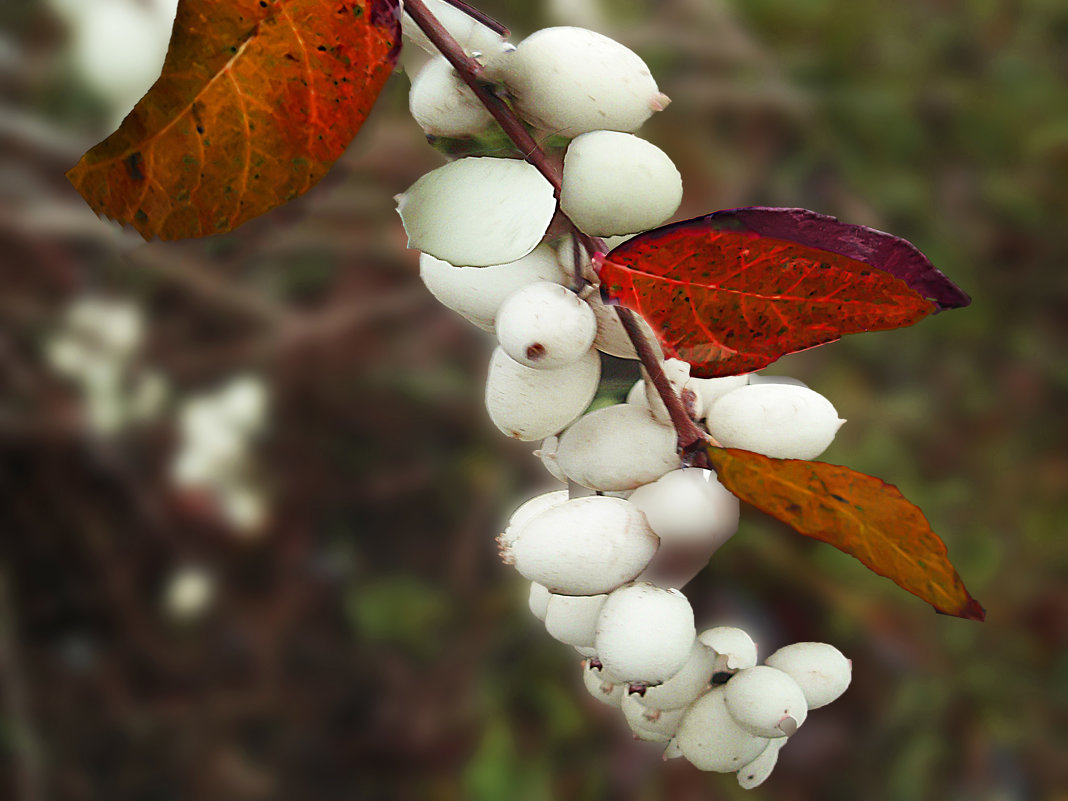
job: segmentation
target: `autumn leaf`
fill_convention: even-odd
[[[225,232],[300,195],[318,182],[354,138],[393,68],[400,45],[398,0],[180,0],[170,46],[160,77],[115,133],[93,148],[66,174],[95,212],[133,226],[145,237],[171,240]]]
[[[749,207],[715,212],[702,219],[721,230],[745,231],[839,254],[888,272],[901,279],[918,293],[931,300],[942,310],[967,306],[972,301],[968,295],[930,262],[924,254],[908,241],[865,226],[843,223],[836,218],[800,208]]]
[[[651,324],[668,353],[692,364],[691,375],[709,377],[737,374],[762,368],[785,354],[831,342],[846,334],[908,326],[937,310],[936,304],[891,272],[857,258],[878,251],[889,266],[905,262],[903,251],[919,253],[907,242],[857,226],[845,226],[832,219],[840,235],[819,242],[838,251],[764,235],[742,226],[739,213],[759,210],[740,209],[664,226],[629,240],[595,261],[606,298],[635,310]],[[863,253],[858,242],[879,242]]]
[[[706,450],[711,467],[716,471],[719,481],[737,497],[787,524],[805,536],[825,542],[854,557],[877,574],[886,577],[943,613],[982,622],[986,611],[970,595],[948,557],[945,543],[933,532],[921,510],[904,498],[897,488],[878,479],[841,466],[799,460],[777,459],[738,449],[710,447]]]

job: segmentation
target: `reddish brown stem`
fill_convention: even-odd
[[[534,166],[550,182],[559,200],[562,184],[561,171],[547,156],[509,106],[479,79],[483,68],[476,60],[468,56],[447,30],[429,11],[422,0],[405,0],[405,11],[453,67],[464,82],[468,85],[520,151],[527,162]],[[683,453],[693,455],[700,459],[700,449],[708,440],[708,435],[697,426],[687,413],[681,400],[673,390],[662,369],[657,355],[639,327],[635,314],[627,308],[616,307],[617,314],[649,377],[665,405],[678,435],[678,444]],[[568,219],[573,235],[588,257],[604,251],[605,243],[582,232]],[[583,283],[581,260],[576,252],[575,281],[577,290]]]
[[[509,29],[493,18],[476,8],[461,0],[445,0],[448,4],[453,6],[482,24],[502,37],[507,38],[510,34]]]

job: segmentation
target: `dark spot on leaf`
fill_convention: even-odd
[[[124,160],[129,176],[139,182],[146,180],[141,168],[143,161],[142,153],[138,151],[133,153]]]

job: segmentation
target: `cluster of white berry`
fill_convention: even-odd
[[[77,385],[83,398],[87,428],[100,437],[114,436],[127,427],[149,421],[159,414],[167,398],[168,390],[166,381],[158,372],[145,365],[141,358],[145,326],[141,308],[122,300],[86,297],[77,300],[67,307],[61,323],[45,344],[45,355],[52,368],[60,375]]]
[[[702,770],[737,771],[741,786],[754,787],[770,774],[782,746],[813,709],[835,700],[850,682],[850,662],[830,645],[804,642],[782,648],[758,667],[754,642],[738,628],[718,627],[698,633],[690,603],[680,590],[738,528],[739,502],[710,471],[683,465],[669,411],[650,380],[638,380],[625,401],[584,414],[598,391],[602,353],[629,360],[639,357],[615,310],[603,303],[582,241],[548,232],[557,208],[587,237],[613,237],[606,246],[666,222],[681,204],[682,178],[666,153],[632,133],[667,102],[643,61],[625,46],[592,31],[569,27],[543,29],[515,46],[442,0],[427,4],[482,69],[481,75],[538,137],[566,137],[559,194],[536,167],[516,159],[467,157],[429,172],[397,199],[410,246],[421,251],[420,275],[434,297],[498,339],[489,367],[485,399],[490,420],[510,438],[542,442],[536,452],[550,473],[570,488],[535,496],[516,510],[498,541],[502,559],[531,582],[530,607],[551,636],[584,655],[586,685],[597,699],[620,707],[637,738],[669,743],[666,756],[683,756]],[[746,375],[708,379],[691,377],[689,363],[660,356],[660,366],[687,413],[721,444],[783,458],[813,459],[830,444],[842,421],[829,401],[796,380]],[[476,95],[406,16],[404,30],[432,55],[412,80],[409,109],[428,135],[454,137],[477,135],[493,122]],[[645,338],[656,349],[656,337],[641,319]]]
[[[253,534],[263,526],[267,513],[266,492],[255,470],[256,459],[252,447],[256,438],[264,429],[267,415],[268,393],[263,380],[253,376],[237,376],[215,391],[193,396],[185,400],[179,412],[181,443],[171,465],[172,478],[177,486],[206,493],[222,516],[236,531]]]
[[[136,425],[165,420],[177,401],[176,425],[181,436],[171,464],[171,481],[178,489],[195,492],[210,503],[212,511],[236,531],[249,534],[261,531],[268,514],[267,490],[258,475],[253,445],[266,426],[270,392],[261,377],[250,375],[237,376],[216,389],[175,399],[166,374],[147,364],[143,354],[147,321],[141,307],[129,300],[88,296],[75,299],[67,306],[57,327],[44,342],[44,358],[56,373],[77,386],[82,402],[85,429],[101,439],[114,439]]]

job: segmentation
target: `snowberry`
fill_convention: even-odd
[[[455,70],[443,57],[431,58],[413,78],[409,95],[409,108],[413,118],[429,136],[466,137],[478,134],[493,122],[492,116],[470,88],[464,83]]]
[[[647,688],[642,692],[633,693],[636,701],[647,708],[664,710],[685,708],[709,688],[715,669],[717,654],[698,640],[693,645],[687,661],[677,672],[661,684]]]
[[[655,480],[681,464],[676,449],[677,436],[674,429],[655,420],[646,409],[626,404],[615,404],[584,415],[561,435],[557,456],[558,464],[570,480],[595,490],[612,491],[632,489]]]
[[[627,722],[635,736],[641,740],[653,742],[668,742],[674,735],[686,709],[682,708],[670,710],[653,709],[641,704],[636,695],[624,694],[621,700],[621,708]]]
[[[546,630],[551,637],[566,644],[581,647],[593,647],[597,618],[608,595],[602,594],[587,596],[569,596],[552,594],[548,603],[544,621]]]
[[[680,174],[668,156],[654,145],[632,134],[606,130],[598,130],[577,136],[570,144],[565,154],[560,202],[561,210],[585,233],[595,236],[630,234],[658,226],[674,214],[682,200],[682,182]]]
[[[590,307],[574,293],[557,283],[541,281],[526,286],[509,295],[498,310],[496,326],[497,337],[504,351],[517,362],[533,368],[550,369],[570,364],[585,354],[591,348],[596,332],[596,319]]]
[[[760,785],[769,777],[777,762],[780,751],[789,740],[785,736],[769,740],[763,751],[751,762],[741,768],[737,772],[737,778],[740,786],[744,789],[752,789]]]
[[[687,468],[669,472],[655,482],[639,487],[631,496],[632,502],[645,514],[650,526],[661,537],[661,548],[640,578],[662,586],[682,587],[703,569],[717,549],[738,529],[739,500],[722,486],[711,471],[694,468]]]
[[[809,709],[822,707],[838,698],[850,684],[852,668],[851,662],[835,646],[817,642],[799,642],[781,648],[766,659],[766,664],[787,674],[798,684],[803,692]]]
[[[525,525],[510,549],[517,571],[526,578],[544,585],[554,594],[575,595],[594,595],[608,592],[631,580],[643,570],[656,551],[658,540],[645,523],[644,517],[627,500],[593,496],[568,501],[542,512]]]
[[[642,59],[620,43],[593,31],[571,27],[554,27],[540,30],[520,42],[515,51],[501,60],[500,76],[513,98],[516,111],[530,123],[544,130],[570,137],[596,130],[635,131],[655,111],[663,109],[669,101],[658,89],[655,81]]]
[[[651,527],[664,542],[711,542],[717,547],[734,534],[738,526],[740,503],[738,498],[721,485],[712,471],[698,468],[684,468],[668,472],[654,482],[635,489],[630,499],[645,515]]]
[[[552,370],[540,370],[527,367],[512,360],[501,348],[496,348],[492,356],[486,383],[486,406],[491,420],[497,428],[510,437],[524,441],[539,440],[558,432],[577,418],[592,400],[596,392],[600,375],[600,360],[596,351],[592,349],[574,363]]]
[[[804,387],[777,383],[773,384],[751,384],[726,393],[712,405],[708,412],[707,424],[710,434],[723,446],[750,450],[770,457],[792,459],[813,459],[829,446],[842,423],[831,403],[820,394]]]
[[[652,685],[664,682],[680,670],[689,658],[696,635],[693,612],[689,602],[681,593],[642,582],[621,587],[610,594],[603,607],[597,623],[595,648],[606,669],[627,682]]]
[[[613,677],[591,661],[583,661],[583,682],[590,695],[602,703],[614,707],[619,707],[621,703],[626,687],[624,683]]]
[[[716,653],[715,672],[735,672],[755,666],[757,662],[757,647],[749,635],[740,628],[726,626],[722,626],[702,631],[698,636],[698,640]]]
[[[759,665],[738,671],[725,685],[725,704],[733,719],[744,729],[755,735],[771,738],[791,735],[803,724],[807,716],[808,708],[803,692],[796,682],[787,674],[772,667]]]
[[[453,265],[489,266],[518,260],[532,251],[540,241],[556,209],[553,187],[534,166],[516,159],[472,157],[452,162],[423,175],[404,193],[397,197],[397,207],[409,239],[409,247],[426,252]]]
[[[430,292],[441,303],[485,331],[494,332],[498,309],[506,298],[518,289],[537,281],[553,281],[558,283],[566,279],[548,246],[542,244],[522,258],[509,263],[484,267],[457,267],[423,252],[420,257],[420,277]]]
[[[546,587],[535,582],[531,582],[528,597],[528,607],[532,614],[539,620],[544,622],[546,616],[548,603],[552,595]]]
[[[678,746],[684,757],[700,770],[720,772],[732,772],[752,762],[766,748],[767,738],[757,736],[740,727],[732,718],[725,704],[725,686],[717,686],[699,698],[687,709],[680,722],[675,735]]]

